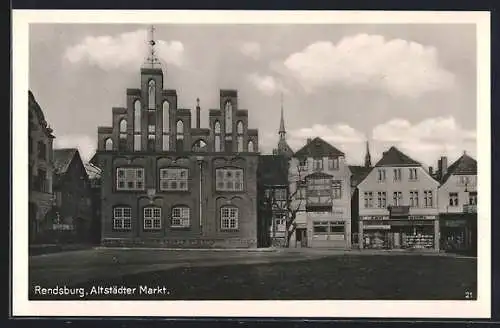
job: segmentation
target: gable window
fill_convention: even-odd
[[[477,192],[469,192],[469,205],[477,205]]]
[[[410,206],[413,207],[418,207],[419,205],[419,198],[418,191],[410,191]]]
[[[118,191],[139,190],[144,190],[145,187],[144,182],[144,168],[116,168],[116,188]]]
[[[159,207],[146,207],[145,206],[143,215],[143,219],[144,225],[143,223],[144,230],[157,230],[161,229],[161,208]]]
[[[313,159],[313,169],[316,170],[322,170],[323,168],[323,159],[321,158],[317,158]]]
[[[385,169],[378,169],[378,181],[381,182],[385,181],[386,179],[386,173]]]
[[[129,207],[115,207],[113,210],[113,229],[116,230],[131,230],[131,208]]]
[[[231,101],[227,101],[225,105],[225,130],[226,134],[231,134],[232,132],[232,105]]]
[[[401,169],[399,168],[397,168],[393,170],[394,172],[394,181],[401,181]]]
[[[342,181],[338,180],[334,180],[332,183],[333,194],[333,198],[336,199],[341,199],[342,197]]]
[[[303,159],[299,159],[299,162],[298,167],[300,171],[307,171],[308,169],[308,167],[307,158],[301,158]]]
[[[387,197],[386,192],[379,192],[377,193],[378,199],[378,208],[386,208],[387,206]]]
[[[229,230],[238,230],[239,213],[238,209],[239,208],[226,206],[221,208],[220,216],[221,228],[222,231]]]
[[[162,119],[162,147],[163,151],[168,151],[169,149],[169,127],[170,122],[169,119],[169,111],[170,107],[168,101],[164,101],[163,103],[162,114],[163,118]]]
[[[432,190],[427,190],[425,191],[424,192],[424,206],[427,207],[433,207],[433,194]]]
[[[418,179],[417,174],[417,169],[415,168],[410,168],[409,171],[409,179],[410,181],[414,181]]]
[[[449,206],[453,207],[458,206],[458,193],[454,192],[450,193],[449,194]]]
[[[286,189],[281,189],[281,188],[279,189],[275,189],[274,196],[275,194],[275,200],[280,201],[286,200]]]
[[[372,208],[373,206],[373,192],[364,192],[364,207],[367,208]]]
[[[328,160],[328,169],[331,170],[338,170],[339,168],[339,158],[337,157],[329,157]]]
[[[172,208],[171,223],[171,227],[176,228],[186,228],[190,227],[190,208],[186,206],[177,206]]]
[[[155,82],[154,80],[150,80],[148,84],[148,109],[151,110],[155,110],[156,108],[156,87]]]
[[[243,169],[218,168],[220,169],[216,169],[216,191],[243,191],[243,184],[244,180],[243,173]]]
[[[401,206],[402,204],[402,192],[393,192],[393,205],[396,206]]]
[[[160,170],[160,190],[165,191],[188,191],[188,169],[184,168],[164,168]]]

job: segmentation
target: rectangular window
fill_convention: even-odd
[[[243,169],[238,169],[220,168],[216,170],[216,191],[243,191],[244,179]]]
[[[275,200],[281,201],[286,200],[286,189],[276,189],[275,192]]]
[[[221,230],[237,230],[238,228],[239,215],[238,208],[234,207],[225,207],[221,208]]]
[[[394,181],[401,181],[401,169],[399,168],[397,168],[393,170],[394,172]]]
[[[335,180],[332,182],[333,194],[333,199],[341,199],[342,197],[342,182],[339,180]]]
[[[162,138],[162,147],[163,151],[168,151],[169,149],[169,136],[168,134],[164,134]]]
[[[113,213],[113,229],[120,230],[131,230],[131,208],[129,207],[115,207]]]
[[[332,192],[332,178],[314,178],[307,180],[307,199],[308,205],[312,205],[311,204],[328,206],[332,204],[333,193]]]
[[[144,209],[144,230],[157,230],[161,229],[161,208],[157,207],[147,207],[145,208]]]
[[[409,171],[409,179],[410,181],[414,181],[418,180],[417,173],[417,168],[410,168]]]
[[[373,206],[373,192],[364,192],[364,207],[367,208],[372,208]]]
[[[171,226],[171,227],[178,228],[186,228],[190,227],[190,208],[188,207],[175,207],[172,209]]]
[[[314,235],[343,235],[345,232],[345,227],[344,222],[330,221],[314,221],[313,224],[313,231]]]
[[[477,192],[469,192],[469,205],[477,205]]]
[[[145,186],[144,181],[144,168],[116,168],[116,188],[118,191],[137,190],[144,190]]]
[[[307,158],[304,158],[299,160],[299,170],[302,171],[307,171],[308,169],[308,165]]]
[[[151,152],[155,151],[155,135],[153,134],[148,134],[147,146],[147,150]]]
[[[450,193],[449,194],[449,206],[454,207],[458,206],[458,193],[454,192]]]
[[[338,157],[334,158],[335,157],[329,157],[328,160],[328,169],[331,170],[338,170],[339,168],[339,159]]]
[[[410,206],[413,207],[419,207],[419,198],[418,191],[410,191]]]
[[[134,137],[134,151],[141,151],[141,135],[139,134],[135,134]]]
[[[165,168],[160,170],[160,190],[165,191],[188,191],[188,169],[184,168]]]
[[[378,201],[378,208],[386,208],[387,206],[387,199],[386,192],[379,192],[377,193]]]
[[[393,192],[393,205],[396,206],[401,206],[402,204],[402,192]]]
[[[313,169],[316,170],[322,170],[323,168],[323,160],[322,158],[318,159],[318,158],[313,160]]]
[[[430,190],[426,190],[428,191],[424,191],[424,206],[427,207],[433,207],[433,192]]]
[[[378,169],[378,181],[381,182],[385,181],[386,179],[386,173],[385,169]]]

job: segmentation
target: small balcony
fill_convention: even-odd
[[[463,213],[477,213],[477,205],[475,204],[467,204],[463,205]]]

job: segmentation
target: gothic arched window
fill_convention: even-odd
[[[231,101],[227,101],[225,105],[225,130],[226,134],[231,134],[232,132],[232,106]]]
[[[254,152],[254,144],[252,140],[248,141],[248,152]]]
[[[108,151],[112,151],[113,149],[113,142],[111,138],[107,138],[105,141],[105,150]]]
[[[155,110],[156,108],[156,98],[155,100],[156,94],[156,89],[155,82],[154,80],[150,80],[148,84],[148,109],[151,110]]]
[[[183,150],[184,148],[184,125],[182,120],[178,120],[176,126],[176,150],[179,151]]]
[[[162,116],[163,114],[162,125],[163,123],[162,138],[163,150],[168,152],[169,148],[169,132],[168,134],[169,128],[169,122],[170,124],[169,117],[169,109],[170,107],[168,101],[164,101],[163,104],[163,111]]]
[[[237,126],[237,150],[238,152],[242,152],[244,151],[243,146],[243,125],[242,121],[238,121]]]
[[[221,131],[220,123],[217,121],[215,121],[214,126],[215,137],[214,140],[214,148],[215,152],[220,152],[221,150],[221,139],[220,135]]]
[[[141,104],[140,100],[136,100],[134,103],[134,132],[141,132]]]

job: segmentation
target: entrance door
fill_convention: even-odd
[[[306,229],[302,228],[296,230],[296,240],[298,244],[301,247],[307,247],[307,238]]]

